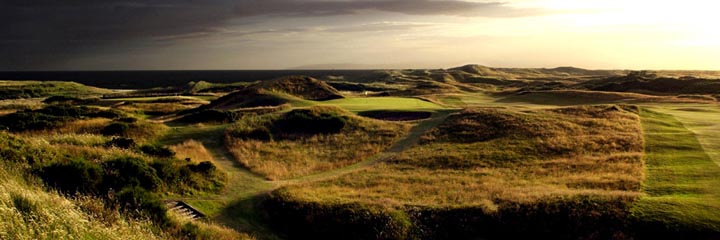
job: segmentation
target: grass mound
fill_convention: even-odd
[[[560,238],[604,238],[621,237],[626,229],[630,206],[639,195],[643,176],[642,159],[643,143],[639,117],[633,111],[637,109],[617,106],[589,106],[519,112],[505,109],[471,109],[450,116],[445,122],[427,134],[421,144],[375,167],[328,181],[284,188],[275,193],[268,203],[274,208],[268,210],[279,224],[294,225],[298,228],[287,230],[297,237],[320,234],[329,237],[353,237],[353,225],[332,225],[338,233],[313,232],[308,221],[286,214],[311,214],[316,219],[345,219],[344,211],[334,210],[359,205],[382,209],[390,216],[391,225],[377,219],[387,219],[371,210],[359,222],[376,228],[378,232],[396,232],[397,228],[388,226],[406,226],[397,234],[411,238],[435,238],[520,237],[538,236]]]
[[[638,93],[622,92],[595,91],[581,90],[549,90],[547,91],[527,91],[505,96],[497,101],[507,103],[514,103],[519,102],[524,103],[543,104],[547,104],[563,106],[568,105],[593,104],[624,103],[655,102],[689,102],[694,101],[689,99],[678,99],[666,96],[656,96]]]
[[[273,91],[284,92],[288,94],[300,97],[304,99],[311,100],[322,101],[343,98],[343,97],[336,89],[324,82],[311,77],[303,76],[290,76],[267,81],[262,81],[255,87]]]
[[[270,107],[275,107],[294,101],[293,97],[280,94],[273,93],[267,90],[249,87],[232,93],[215,100],[201,108],[206,109],[229,110],[243,108]]]
[[[647,93],[661,95],[694,94],[717,94],[720,90],[720,81],[716,79],[709,79],[690,77],[682,77],[678,78],[668,77],[660,77],[654,74],[643,72],[632,72],[624,76],[611,77],[599,80],[591,81],[581,84],[589,89],[603,91],[626,92]]]
[[[72,96],[86,96],[99,95],[110,92],[109,90],[86,86],[75,82],[58,82],[50,81],[46,82],[30,81],[0,81],[0,100],[11,99],[48,97],[57,95]]]
[[[282,114],[278,113],[259,116],[255,115],[244,116],[227,131],[227,145],[232,154],[243,164],[253,171],[272,179],[286,179],[349,165],[381,151],[389,146],[409,129],[403,124],[385,122],[357,117],[350,113],[336,107],[319,106],[306,109],[298,109]]]

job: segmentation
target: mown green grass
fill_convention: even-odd
[[[693,132],[689,131],[681,122],[671,115],[661,113],[648,110],[642,110],[641,115],[645,141],[645,155],[646,178],[643,185],[643,192],[647,194],[636,202],[632,209],[633,216],[640,222],[649,225],[651,229],[682,233],[703,233],[720,231],[720,167],[713,162],[705,151]]]
[[[655,107],[653,110],[664,113],[673,115],[678,121],[682,122],[687,129],[693,132],[703,148],[705,152],[715,163],[720,164],[720,106],[709,104],[685,104],[681,105],[668,105]]]
[[[373,110],[439,110],[444,108],[437,104],[415,98],[391,97],[357,97],[355,98],[347,98],[318,102],[321,105],[334,105],[352,112],[357,112]]]

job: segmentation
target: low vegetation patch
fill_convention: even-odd
[[[122,113],[111,110],[104,110],[82,106],[62,105],[51,105],[44,108],[36,110],[24,110],[0,117],[0,127],[10,131],[17,132],[32,130],[45,130],[59,127],[68,122],[73,120],[93,118],[106,118],[110,119],[123,117]]]
[[[253,171],[261,174],[271,179],[285,179],[309,174],[348,165],[379,152],[388,147],[408,130],[408,126],[401,124],[384,122],[357,117],[350,113],[335,107],[314,107],[307,109],[297,109],[283,114],[251,115],[245,116],[227,131],[227,147],[238,160]]]
[[[358,211],[367,213],[356,221],[375,230],[372,237],[403,238],[448,239],[486,237],[622,238],[627,229],[631,205],[640,194],[643,177],[643,142],[637,108],[624,106],[588,106],[519,112],[506,109],[471,109],[452,115],[441,125],[427,133],[419,145],[378,166],[328,181],[284,188],[273,193],[267,209],[279,225],[293,226],[286,230],[295,237],[310,236],[361,238],[353,222],[339,223],[325,222],[352,217],[344,214]],[[333,227],[331,231],[315,229],[316,220]],[[356,206],[366,206],[382,210],[366,211]],[[315,216],[309,220],[298,217],[308,215]]]
[[[432,112],[416,111],[397,111],[377,110],[372,111],[367,111],[359,112],[358,115],[362,116],[381,120],[394,121],[408,121],[426,119],[432,116]]]
[[[108,90],[95,88],[72,82],[56,82],[50,81],[46,82],[30,81],[0,81],[0,100],[10,99],[31,98],[39,98],[60,95],[84,96],[97,95],[111,92]]]

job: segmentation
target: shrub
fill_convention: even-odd
[[[140,151],[146,154],[162,158],[171,158],[175,156],[175,154],[172,150],[167,147],[159,145],[153,144],[147,144],[149,145],[144,145],[140,147]]]
[[[241,113],[237,112],[228,111],[222,110],[208,109],[195,113],[190,114],[178,120],[181,122],[190,123],[224,123],[233,122],[239,119],[242,115]]]
[[[18,132],[29,130],[43,130],[58,127],[67,122],[73,120],[87,118],[116,118],[123,115],[115,110],[108,111],[90,108],[83,106],[79,107],[65,104],[63,105],[53,105],[37,110],[25,110],[0,117],[0,127],[11,131]]]
[[[183,176],[188,176],[181,174],[181,170],[174,166],[173,167],[172,161],[168,160],[160,160],[152,163],[149,165],[155,170],[158,177],[165,183],[169,185],[176,185],[180,184],[183,180]]]
[[[131,117],[123,117],[116,120],[119,122],[130,123],[134,123],[138,121],[138,119]]]
[[[43,103],[49,104],[56,103],[67,103],[78,102],[82,100],[82,99],[74,97],[64,96],[61,95],[57,96],[53,96],[46,98],[48,99],[43,100]]]
[[[191,171],[207,175],[211,174],[212,172],[216,170],[216,166],[211,162],[209,161],[205,161],[196,165],[190,164],[192,165],[188,165],[188,167]]]
[[[103,171],[98,165],[90,163],[84,160],[78,159],[63,163],[59,163],[57,162],[41,168],[38,173],[41,179],[48,185],[54,187],[64,193],[69,194],[78,192],[85,193],[92,193],[97,192],[98,188],[103,180]]]
[[[154,168],[150,167],[144,160],[136,158],[124,157],[102,163],[105,171],[105,177],[102,185],[107,188],[120,189],[127,187],[139,186],[149,190],[156,190],[162,183]]]
[[[410,230],[411,223],[407,215],[402,212],[381,206],[362,203],[334,204],[328,204],[316,202],[308,202],[292,198],[281,189],[273,192],[269,199],[262,202],[262,207],[270,217],[272,225],[278,230],[285,233],[292,239],[306,239],[310,238],[317,239],[412,239],[408,234]]]
[[[120,203],[121,207],[125,212],[138,217],[149,217],[154,222],[162,225],[166,225],[170,223],[167,213],[167,209],[158,196],[140,187],[134,186],[124,188],[119,192],[116,195],[117,202]],[[141,210],[143,212],[135,211],[137,210]]]
[[[119,136],[124,134],[130,129],[130,125],[126,123],[122,122],[114,122],[107,126],[101,130],[101,134],[105,136]]]
[[[107,147],[115,147],[119,148],[128,149],[135,148],[136,144],[134,140],[130,138],[116,137],[106,142],[105,145]]]
[[[301,109],[289,112],[276,122],[276,127],[279,132],[293,134],[293,133],[306,134],[328,134],[340,132],[345,126],[347,122],[346,118],[334,113],[322,112],[318,113],[311,110]]]

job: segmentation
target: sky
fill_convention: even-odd
[[[499,0],[483,1],[461,0],[94,0],[0,0],[0,70],[202,70],[331,68],[340,69],[362,68],[446,68],[469,64],[477,64],[495,67],[546,67],[571,66],[592,69],[629,69],[720,70],[720,1],[702,0]]]

